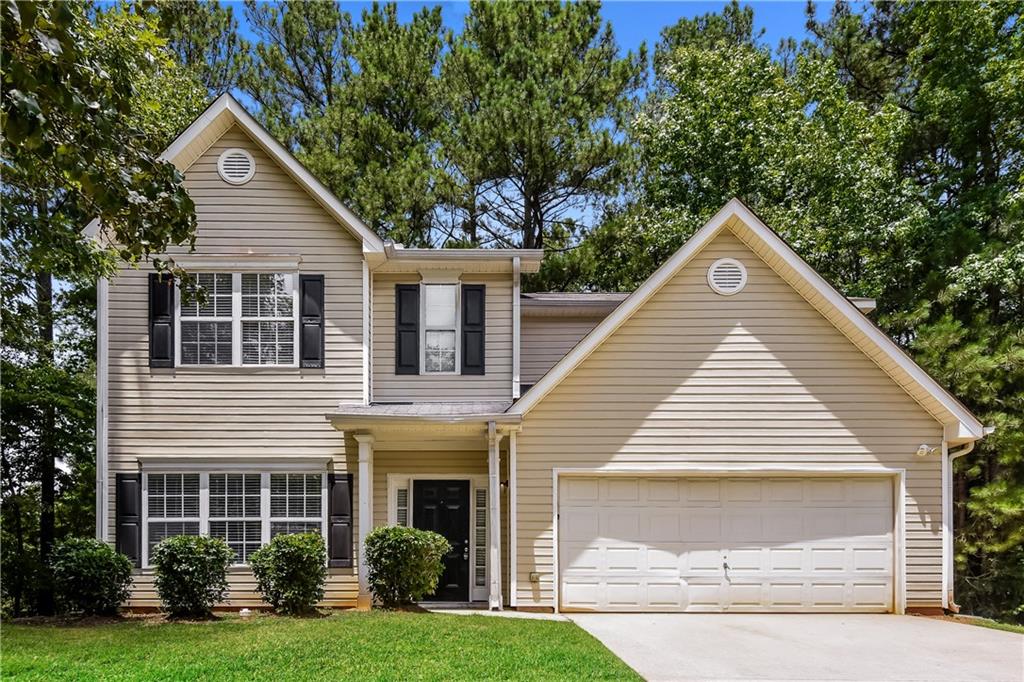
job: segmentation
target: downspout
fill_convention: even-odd
[[[943,567],[944,585],[944,592],[942,602],[945,609],[958,613],[960,608],[954,601],[954,576],[955,564],[954,560],[953,489],[953,461],[974,451],[975,441],[970,442],[956,450],[949,450],[947,440],[942,442],[943,464],[942,470],[944,506],[943,513],[943,547],[944,563]],[[986,429],[986,434],[992,432]]]

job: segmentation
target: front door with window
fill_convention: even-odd
[[[427,600],[446,601],[469,601],[470,551],[470,482],[466,480],[413,480],[413,526],[419,529],[434,531],[445,537],[451,545],[451,550],[444,558],[444,570],[434,594],[429,596]]]

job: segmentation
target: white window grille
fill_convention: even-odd
[[[322,473],[203,472],[199,473],[146,473],[143,482],[145,543],[144,564],[148,567],[153,548],[161,541],[172,536],[205,534],[223,539],[235,553],[235,564],[246,564],[253,552],[278,534],[308,532],[325,533],[326,475]]]
[[[320,530],[322,522],[321,476],[313,474],[270,474],[270,537],[284,533],[316,532]]]
[[[247,272],[243,273],[196,273],[196,293],[178,293],[178,366],[205,365],[246,366],[250,365],[297,366],[297,275],[293,273],[270,273]]]
[[[423,285],[424,296],[423,315],[424,336],[422,345],[424,349],[423,368],[425,373],[455,373],[457,366],[458,329],[458,285],[440,284]]]
[[[235,564],[247,563],[250,554],[261,546],[262,532],[261,509],[261,474],[240,474],[214,473],[209,475],[209,532],[211,537],[217,537],[225,541],[235,554]]]
[[[161,541],[169,537],[180,535],[199,535],[201,519],[200,510],[200,474],[155,474],[148,477],[148,493],[146,509],[147,517],[147,549],[151,555],[153,547]]]
[[[197,273],[196,278],[196,288],[180,301],[180,365],[232,365],[232,275],[228,273]]]

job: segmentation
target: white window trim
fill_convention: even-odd
[[[446,376],[461,375],[461,301],[462,289],[460,281],[425,281],[420,283],[419,330],[419,374],[430,376]],[[455,324],[454,333],[455,337],[454,344],[455,349],[454,370],[449,372],[431,372],[426,370],[426,335],[428,330],[426,324],[426,288],[431,286],[452,286],[455,290]]]
[[[144,569],[152,568],[149,559],[149,522],[199,522],[199,535],[209,536],[210,513],[209,508],[209,474],[259,474],[261,487],[260,498],[261,545],[267,544],[270,540],[271,521],[312,522],[320,521],[322,537],[327,544],[328,498],[327,475],[325,471],[284,469],[249,469],[232,468],[203,470],[183,468],[167,469],[160,469],[142,472],[142,529],[141,564]],[[199,474],[199,517],[176,518],[160,517],[150,517],[148,501],[149,479],[150,474],[154,475],[175,474]],[[271,517],[270,499],[270,478],[272,474],[286,474],[319,475],[321,479],[321,515],[319,519],[312,517]],[[231,567],[248,567],[243,563],[233,563]],[[243,520],[255,521],[255,517]]]
[[[216,364],[181,364],[181,321],[181,289],[175,286],[174,307],[175,367],[179,369],[194,370],[214,370],[226,368],[262,369],[285,368],[298,368],[300,359],[299,336],[298,293],[299,271],[292,269],[271,269],[262,267],[226,272],[222,270],[199,270],[192,274],[232,274],[232,314],[230,319],[225,317],[209,317],[197,318],[189,317],[187,321],[223,322],[230,321],[232,326],[232,361],[230,365]],[[293,336],[293,362],[286,364],[242,364],[242,306],[241,279],[243,272],[247,274],[284,274],[290,277],[291,285]],[[244,321],[284,321],[288,318],[246,317]]]
[[[388,491],[387,504],[387,525],[397,525],[397,492],[399,488],[406,488],[408,492],[407,502],[408,506],[408,523],[412,527],[414,503],[413,482],[417,480],[465,480],[470,482],[470,498],[469,531],[470,546],[469,550],[470,562],[469,584],[471,601],[487,602],[488,597],[491,568],[489,558],[485,560],[486,571],[485,584],[480,587],[476,586],[474,578],[474,559],[476,555],[475,523],[476,503],[475,491],[479,488],[488,489],[488,476],[484,474],[444,474],[422,473],[418,474],[396,473],[388,473],[387,478]],[[484,537],[488,537],[487,531]]]

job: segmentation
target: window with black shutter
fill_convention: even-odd
[[[398,283],[395,290],[396,302],[395,370],[396,374],[419,374],[419,324],[420,312],[419,308],[420,288],[418,284],[407,285]]]
[[[317,275],[301,274],[300,279],[300,328],[301,368],[323,368],[325,364],[324,359],[324,275]]]
[[[475,284],[463,284],[462,289],[462,326],[461,373],[465,375],[483,375],[485,371],[485,285]]]
[[[115,544],[117,551],[127,556],[137,568],[141,566],[142,526],[141,473],[118,473],[115,477]]]
[[[328,499],[328,562],[330,567],[351,567],[353,563],[353,541],[352,474],[328,474],[328,481],[329,490]]]
[[[174,367],[175,358],[174,317],[174,279],[165,273],[150,273],[148,280],[149,306],[149,366],[157,368]]]

